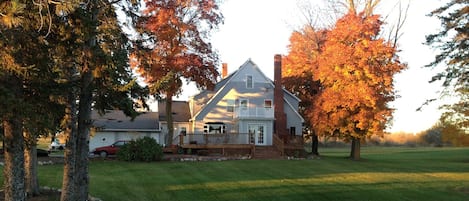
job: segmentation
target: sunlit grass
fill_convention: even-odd
[[[310,160],[260,160],[209,162],[179,162],[133,163],[114,161],[92,161],[90,165],[90,190],[92,195],[107,200],[168,200],[175,201],[218,200],[222,201],[255,200],[375,200],[383,201],[388,200],[466,200],[469,195],[469,148],[365,148],[362,153],[363,161],[353,161],[346,159],[349,149],[321,149],[322,159]],[[60,188],[62,174],[62,166],[58,165],[40,167],[40,184]]]

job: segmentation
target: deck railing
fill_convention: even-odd
[[[225,134],[192,134],[180,135],[179,144],[250,144],[249,135],[250,134],[244,133],[229,133]]]
[[[255,107],[250,107],[246,108],[240,107],[238,107],[234,109],[234,113],[233,117],[236,118],[249,118],[253,117],[260,118],[274,118],[274,110],[273,108]]]

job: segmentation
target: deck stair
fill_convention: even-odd
[[[283,158],[280,152],[273,146],[256,146],[255,149],[253,156],[254,159],[279,159]]]

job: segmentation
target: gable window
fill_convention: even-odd
[[[253,88],[253,76],[251,75],[247,75],[246,78],[246,88],[251,89]]]
[[[270,99],[265,99],[264,102],[264,108],[272,108],[272,100]]]
[[[235,104],[235,100],[231,99],[228,99],[227,102],[227,107],[226,105],[227,112],[233,112],[234,110]]]

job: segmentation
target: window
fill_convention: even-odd
[[[219,123],[208,123],[204,125],[204,133],[207,134],[217,134],[226,133],[226,127],[223,122],[222,124],[221,122]]]
[[[296,127],[290,127],[290,134],[291,136],[295,136],[296,134]]]
[[[253,79],[252,75],[247,75],[246,78],[246,87],[250,89],[254,88],[253,87]]]
[[[264,107],[267,108],[272,108],[272,100],[270,99],[265,99],[264,102]]]
[[[180,130],[180,134],[186,136],[187,132],[187,131],[186,127],[181,127]]]
[[[248,100],[246,99],[241,99],[240,102],[240,108],[243,109],[247,109],[248,107]]]
[[[233,112],[234,110],[235,104],[235,100],[231,99],[228,99],[227,102],[227,112]]]

